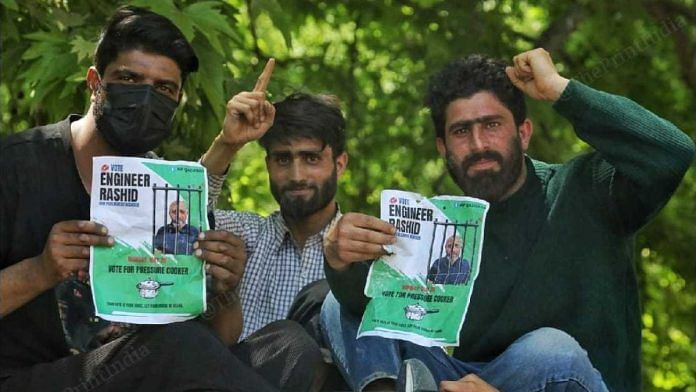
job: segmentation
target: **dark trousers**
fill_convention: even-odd
[[[298,391],[308,390],[315,378],[315,372],[321,362],[321,355],[315,341],[295,322],[283,320],[269,324],[238,344],[228,347],[206,326],[196,321],[144,327],[137,332],[123,337],[90,352],[64,358],[55,362],[40,364],[14,374],[2,384],[1,391],[63,391],[67,392],[100,391]]]
[[[308,335],[320,346],[325,364],[322,368],[318,378],[316,387],[323,391],[346,391],[350,389],[337,368],[333,364],[330,351],[327,344],[323,341],[323,337],[320,328],[320,318],[321,308],[330,288],[325,278],[311,283],[302,288],[296,296],[290,309],[287,318],[297,322],[303,327]]]
[[[301,325],[305,330],[318,344],[322,345],[322,335],[320,329],[320,314],[323,303],[330,289],[326,279],[321,279],[304,286],[298,293],[294,299],[286,319],[295,321]]]

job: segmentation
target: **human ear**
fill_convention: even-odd
[[[527,151],[531,137],[533,133],[533,122],[529,119],[525,119],[523,123],[518,127],[518,131],[520,138],[523,152]]]
[[[436,147],[438,152],[441,157],[445,157],[446,155],[446,145],[444,139],[440,137],[437,137],[436,140]]]
[[[335,158],[335,164],[338,178],[342,175],[346,168],[348,161],[348,153],[344,152],[340,154]]]

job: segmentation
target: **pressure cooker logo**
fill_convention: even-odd
[[[412,320],[419,321],[423,319],[426,314],[438,313],[440,309],[435,309],[429,310],[425,308],[419,304],[413,304],[404,307],[405,315],[406,319]]]
[[[165,283],[159,282],[150,278],[147,279],[140,282],[135,286],[139,290],[139,294],[142,298],[149,299],[155,298],[158,294],[159,290],[162,286],[170,286],[175,283],[169,282]]]

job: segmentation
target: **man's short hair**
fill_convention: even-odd
[[[107,23],[101,34],[94,56],[94,63],[99,74],[103,76],[104,71],[122,52],[132,50],[140,50],[169,57],[177,64],[181,72],[182,84],[190,72],[198,71],[198,59],[192,47],[183,34],[170,20],[163,16],[142,8],[131,6],[125,6],[116,10]]]
[[[270,147],[278,143],[287,143],[293,140],[307,138],[321,140],[323,147],[330,146],[334,158],[345,151],[345,120],[341,112],[337,97],[330,95],[318,95],[303,93],[294,93],[283,100],[274,104],[276,112],[274,123],[264,136],[260,138],[259,142],[268,152]]]
[[[526,117],[526,107],[523,93],[512,84],[505,72],[506,64],[502,61],[478,54],[474,54],[464,58],[451,61],[442,70],[431,77],[425,101],[426,106],[430,108],[432,121],[433,121],[437,137],[444,138],[445,133],[446,109],[451,102],[461,98],[468,98],[482,91],[486,91],[496,96],[506,108],[512,112],[516,125],[520,126]]]
[[[449,236],[446,240],[447,243],[456,241],[459,242],[463,242],[463,241],[462,237],[458,234],[454,234],[454,235]]]
[[[169,208],[171,208],[174,206],[179,205],[179,207],[180,209],[183,204],[184,208],[188,208],[187,202],[182,199],[177,202],[176,200],[172,201],[169,205]]]

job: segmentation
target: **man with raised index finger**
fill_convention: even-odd
[[[465,195],[481,198],[491,203],[486,223],[480,269],[457,349],[451,357],[442,350],[378,337],[354,338],[367,298],[362,294],[369,261],[383,254],[382,246],[395,240],[395,227],[376,218],[359,214],[345,214],[325,240],[326,272],[334,296],[328,297],[322,310],[322,325],[340,367],[355,390],[392,386],[415,374],[431,372],[441,391],[478,391],[505,390],[640,391],[640,367],[641,327],[633,248],[634,234],[666,204],[694,158],[694,143],[674,125],[625,98],[601,92],[559,75],[548,53],[540,48],[516,56],[512,66],[478,54],[451,62],[431,78],[426,100],[436,131],[436,145],[452,177]],[[595,149],[562,164],[548,164],[525,155],[533,132],[532,122],[526,115],[524,96],[548,102],[574,126],[576,134]],[[370,352],[369,360],[358,360],[359,352]],[[399,373],[403,358],[405,370]]]
[[[246,261],[243,241],[227,231],[213,230],[200,233],[193,245],[194,255],[207,262],[207,273],[211,280],[209,306],[212,311],[201,319],[165,325],[139,326],[112,323],[95,317],[87,273],[90,246],[111,246],[114,242],[105,226],[88,220],[93,157],[105,155],[130,156],[155,156],[147,152],[159,145],[171,132],[171,123],[188,75],[198,69],[198,60],[189,42],[171,21],[162,16],[138,7],[120,7],[108,21],[96,47],[94,66],[87,69],[87,85],[91,92],[91,104],[85,116],[72,115],[60,122],[31,129],[6,138],[0,143],[0,332],[0,391],[166,390],[306,390],[313,375],[302,366],[321,360],[312,340],[300,341],[285,338],[284,331],[302,329],[287,322],[265,330],[266,343],[275,345],[273,356],[259,359],[257,347],[247,342],[237,343],[242,324],[241,309],[235,295]]]
[[[345,151],[345,122],[334,96],[295,93],[273,104],[267,101],[265,92],[273,70],[274,60],[270,59],[252,91],[239,93],[229,100],[223,130],[200,161],[208,168],[212,202],[216,199],[229,164],[238,150],[248,143],[257,139],[266,151],[266,163],[272,195],[281,208],[266,218],[252,212],[227,211],[215,210],[215,219],[217,226],[241,236],[246,243],[248,260],[240,289],[240,294],[245,321],[242,338],[274,321],[288,318],[300,321],[315,338],[319,338],[318,325],[319,307],[328,289],[324,279],[322,238],[327,229],[340,215],[336,201],[337,181],[345,169],[348,157]]]

